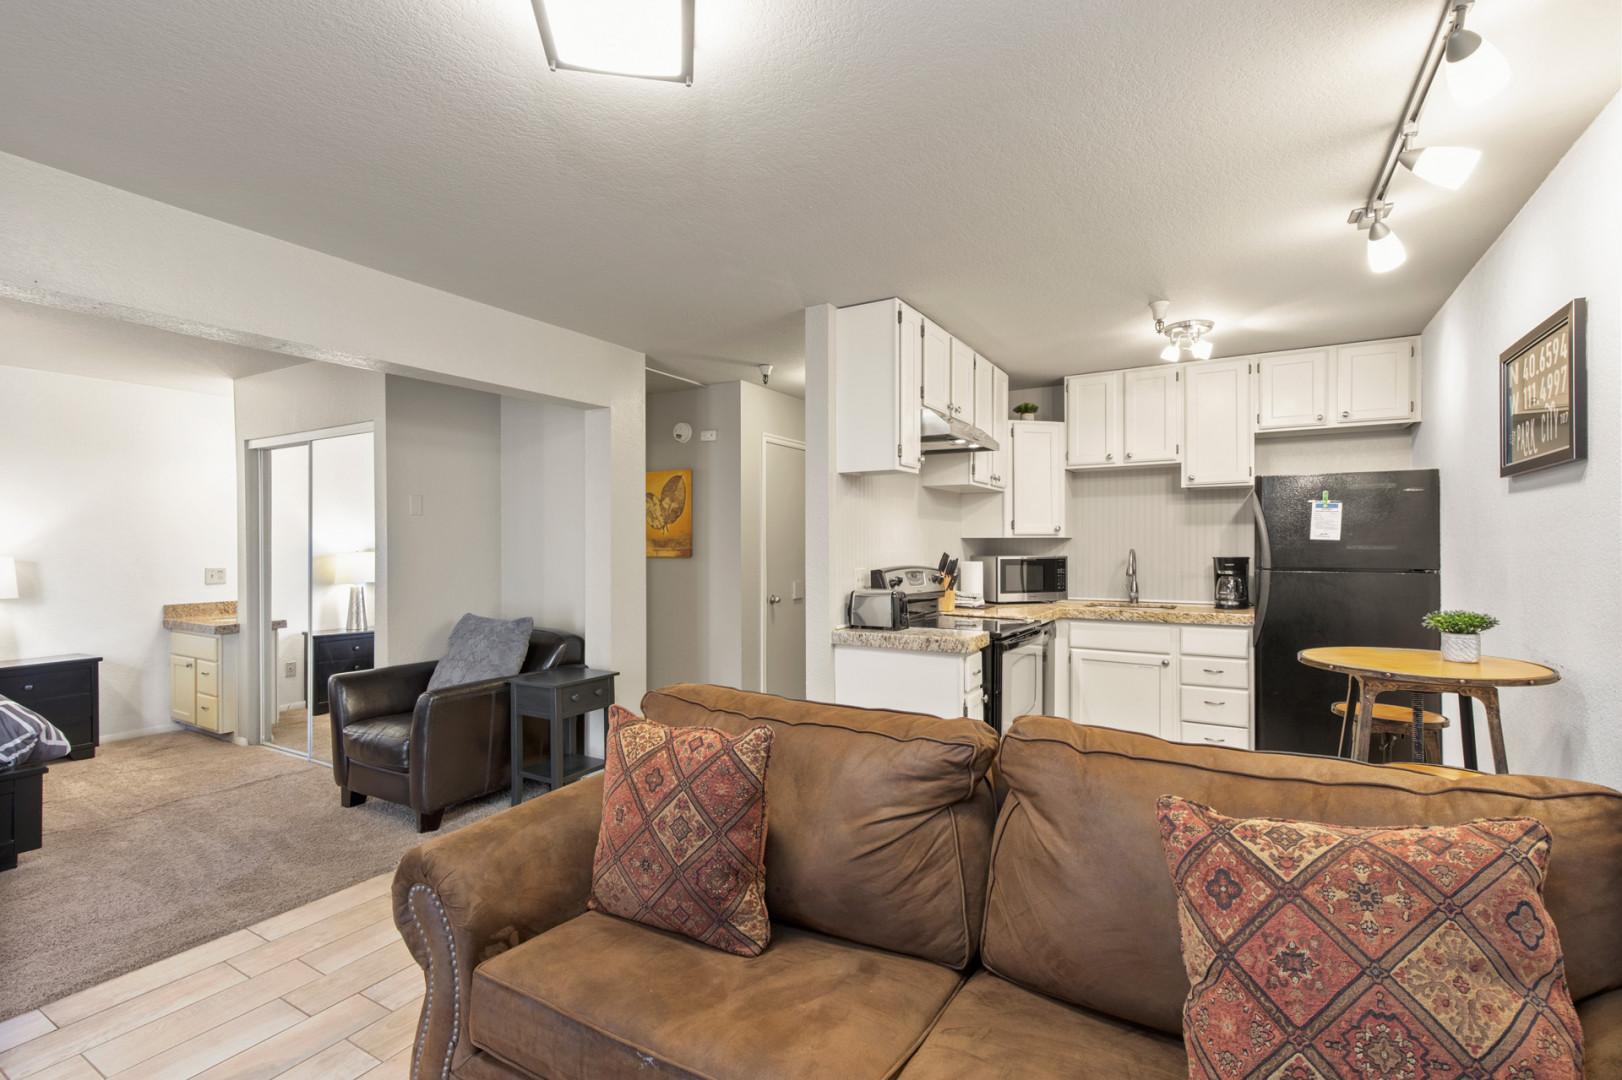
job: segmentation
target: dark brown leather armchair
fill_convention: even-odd
[[[496,679],[427,691],[436,661],[423,662],[333,675],[330,681],[333,769],[343,807],[359,806],[370,795],[411,807],[417,813],[419,833],[439,829],[444,808],[506,788],[510,782],[509,690],[505,679]],[[584,662],[583,639],[577,635],[535,628],[521,670],[525,672]]]

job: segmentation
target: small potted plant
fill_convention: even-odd
[[[1498,625],[1498,619],[1490,614],[1460,610],[1441,610],[1427,614],[1422,621],[1425,627],[1439,632],[1441,636],[1441,652],[1444,660],[1452,662],[1477,663],[1480,659],[1480,633]]]
[[[1013,411],[1020,420],[1033,420],[1039,409],[1037,404],[1030,402],[1024,402],[1015,406]]]

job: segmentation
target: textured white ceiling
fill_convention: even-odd
[[[1399,176],[1392,222],[1412,254],[1399,272],[1372,277],[1345,213],[1364,198],[1441,7],[1439,0],[1304,4],[1296,0],[1025,0],[698,0],[695,86],[547,72],[529,0],[52,0],[0,8],[0,149],[649,353],[659,367],[709,380],[752,378],[751,363],[775,361],[774,388],[797,383],[804,305],[904,295],[1030,385],[1072,372],[1154,360],[1145,301],[1169,296],[1174,317],[1215,317],[1218,356],[1417,331],[1618,86],[1620,6],[1613,0],[1480,0],[1470,22],[1502,47],[1517,73],[1512,89],[1485,110],[1462,116],[1439,91],[1423,136],[1478,145],[1487,153],[1472,185],[1453,197]]]

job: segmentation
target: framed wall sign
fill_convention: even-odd
[[[1586,459],[1586,389],[1585,366],[1586,338],[1586,300],[1580,297],[1561,308],[1500,355],[1500,476],[1512,476]]]

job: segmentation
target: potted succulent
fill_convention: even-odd
[[[1024,402],[1015,406],[1013,410],[1019,420],[1033,420],[1038,411],[1038,405],[1031,402]]]
[[[1440,610],[1425,615],[1422,621],[1426,628],[1438,631],[1441,636],[1441,652],[1444,660],[1452,662],[1475,663],[1480,661],[1480,633],[1498,625],[1498,619],[1488,614],[1461,610]]]

